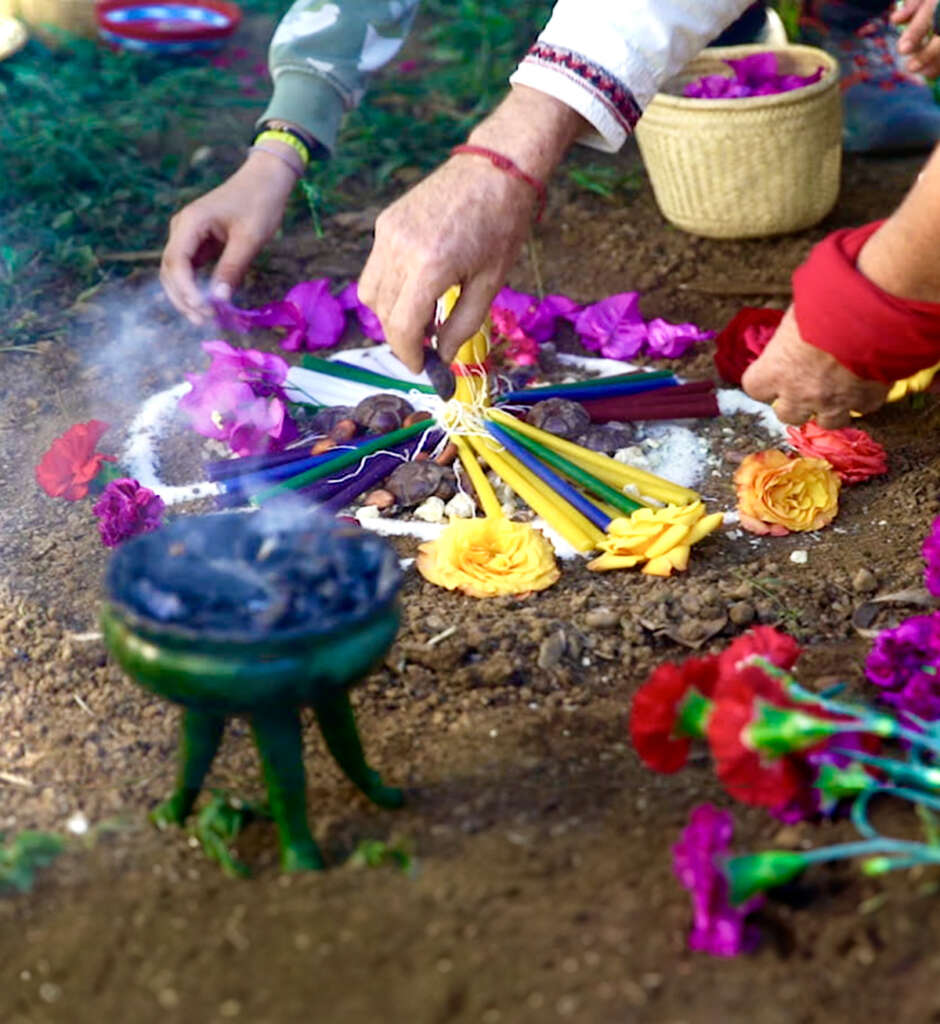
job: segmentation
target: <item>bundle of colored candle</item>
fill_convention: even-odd
[[[559,397],[581,403],[593,422],[634,419],[671,419],[718,414],[712,385],[706,381],[683,384],[669,371],[638,371],[590,380],[511,391],[492,401],[492,381],[485,366],[489,348],[489,324],[485,325],[459,349],[452,367],[456,387],[450,400],[437,397],[431,385],[400,380],[340,361],[305,359],[305,366],[326,380],[329,399],[361,400],[351,419],[341,419],[311,446],[311,437],[285,451],[209,464],[210,478],[223,484],[222,504],[261,504],[288,494],[298,494],[336,512],[364,493],[379,486],[406,460],[441,460],[445,450],[455,451],[463,471],[465,489],[472,489],[486,520],[505,521],[504,511],[488,472],[500,480],[577,552],[603,550],[605,555],[591,564],[601,569],[647,562],[665,572],[684,567],[689,545],[713,528],[715,517],[708,517],[708,530],[699,524],[704,514],[696,492],[568,440],[514,415],[512,409]],[[378,389],[386,390],[385,401],[410,411],[387,430],[388,418],[378,418],[387,427],[362,434],[361,405]],[[453,289],[439,303],[438,321],[445,319],[457,298]],[[513,523],[516,533],[533,529],[527,524]],[[412,410],[402,392],[424,409]],[[505,530],[491,532],[504,541]]]

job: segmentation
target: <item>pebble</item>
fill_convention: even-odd
[[[476,510],[476,503],[468,494],[459,492],[445,504],[444,509],[445,513],[448,517],[467,518],[472,518]]]
[[[747,625],[751,623],[756,616],[756,611],[752,603],[746,600],[741,600],[735,602],[728,607],[728,616],[732,623],[736,625]]]
[[[363,501],[363,506],[373,506],[378,509],[386,509],[392,507],[395,503],[395,497],[388,491],[384,489],[376,489],[367,494]]]
[[[808,561],[808,551],[801,549],[791,552],[789,560],[795,564],[806,564]]]
[[[853,590],[857,593],[870,593],[875,591],[879,585],[876,577],[872,571],[866,567],[862,567],[852,577],[852,584]]]
[[[364,505],[355,510],[355,516],[358,521],[363,522],[380,518],[381,514],[379,508],[373,505]]]
[[[591,628],[611,628],[619,625],[620,619],[620,614],[605,606],[600,606],[588,611],[585,616],[585,624]]]
[[[537,661],[538,667],[544,670],[555,668],[560,662],[565,650],[565,641],[564,634],[560,632],[554,632],[545,638],[540,645]]]
[[[444,521],[445,517],[445,502],[440,498],[435,496],[431,496],[415,509],[413,513],[414,517],[423,521],[430,523],[440,523]]]

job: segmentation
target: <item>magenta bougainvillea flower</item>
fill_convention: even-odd
[[[693,343],[713,337],[715,332],[703,331],[692,323],[672,324],[660,317],[646,323],[639,310],[639,292],[627,292],[616,294],[583,308],[574,321],[574,328],[585,348],[598,352],[606,358],[628,360],[644,352],[655,358],[675,358],[684,354]]]
[[[578,334],[584,347],[591,351],[598,351],[607,358],[628,359],[638,354],[646,344],[647,332],[646,325],[639,311],[639,292],[626,292],[616,294],[583,308],[574,321],[574,329]]]
[[[542,301],[532,295],[504,287],[498,292],[491,305],[491,314],[494,326],[499,331],[499,322],[505,322],[507,312],[512,314],[513,322],[521,333],[539,343],[550,340],[554,336],[558,317],[572,319],[581,308],[577,303],[565,296],[557,294],[547,295]],[[500,332],[511,338],[511,334]]]
[[[252,350],[237,350],[222,340],[203,342],[202,348],[212,357],[209,369],[204,374],[185,374],[192,388],[180,399],[179,406],[189,417],[192,428],[203,436],[227,442],[236,455],[258,454],[281,448],[297,435],[296,425],[287,413],[284,387],[288,366],[281,357]]]
[[[940,596],[940,516],[933,520],[931,530],[924,542],[922,550],[925,561],[925,585],[929,592],[936,596]]]
[[[242,309],[227,302],[213,301],[213,308],[221,329],[245,333],[255,328],[283,327],[288,331],[280,345],[287,351],[307,350],[311,351],[335,345],[345,330],[345,314],[340,302],[330,292],[329,278],[320,278],[294,285],[287,293],[284,299],[253,310]]]
[[[882,688],[881,700],[901,710],[931,721],[940,719],[940,615],[936,612],[928,615],[912,616],[893,629],[885,629],[877,637],[866,662],[866,674],[872,683]]]
[[[109,547],[114,547],[133,536],[158,529],[162,524],[162,517],[165,505],[161,497],[132,478],[119,478],[108,483],[93,507],[93,512],[99,518],[98,528],[103,543]]]
[[[744,58],[724,61],[733,70],[733,76],[719,74],[707,75],[688,83],[683,90],[683,96],[690,98],[723,99],[748,97],[781,93],[806,86],[820,80],[824,69],[820,67],[809,76],[779,74],[776,53],[757,53]]]
[[[721,860],[728,854],[733,834],[733,820],[730,814],[709,804],[703,804],[693,809],[688,824],[673,848],[674,870],[679,880],[691,895],[693,907],[693,925],[689,937],[689,945],[692,950],[728,957],[752,950],[760,939],[757,930],[746,922],[747,917],[763,903],[763,897],[757,895],[738,906],[731,906],[728,896],[728,882],[721,869]]]
[[[364,336],[380,343],[385,340],[384,333],[378,318],[374,312],[359,299],[357,282],[349,282],[336,297],[343,310],[354,312]]]
[[[679,358],[694,344],[714,337],[715,332],[703,330],[691,323],[672,324],[661,318],[656,318],[647,324],[647,353],[654,358]]]

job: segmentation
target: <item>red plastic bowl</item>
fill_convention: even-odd
[[[235,31],[241,22],[241,10],[235,4],[220,0],[104,0],[96,5],[96,18],[100,36],[114,45],[136,51],[172,53],[189,52],[214,48]]]

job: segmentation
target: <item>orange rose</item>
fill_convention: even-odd
[[[825,459],[792,457],[778,450],[766,450],[746,457],[735,474],[741,526],[755,533],[782,536],[790,532],[801,532],[817,530],[829,524],[838,512],[839,477]]]
[[[436,540],[421,545],[416,563],[417,570],[429,581],[447,589],[457,589],[470,596],[479,597],[526,593],[546,588],[556,582],[560,575],[550,542],[530,524],[514,522],[502,517],[487,517],[478,519],[453,519]]]
[[[888,468],[886,450],[864,431],[856,428],[824,429],[812,421],[808,421],[799,427],[791,426],[787,430],[790,443],[799,454],[807,457],[822,458],[830,464],[844,484],[850,484],[864,481],[872,476],[886,473]]]

